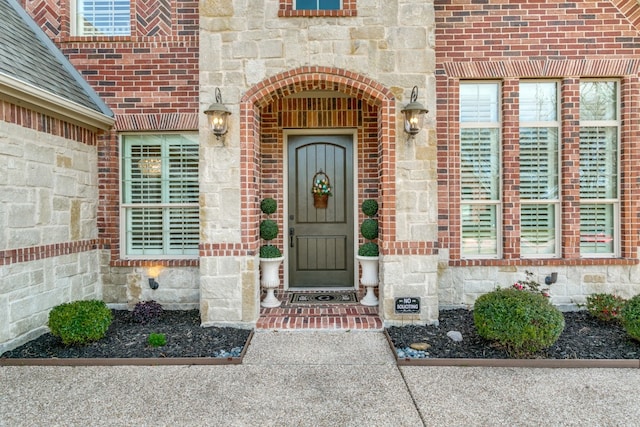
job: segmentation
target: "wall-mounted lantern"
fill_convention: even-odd
[[[204,112],[208,117],[209,124],[212,131],[218,140],[228,132],[228,117],[231,113],[222,103],[221,91],[217,87],[215,90],[215,103],[211,104]]]
[[[409,134],[412,137],[419,133],[423,126],[424,118],[428,111],[422,104],[417,101],[418,93],[418,87],[414,85],[411,95],[410,103],[405,106],[401,111],[404,115],[404,126],[405,132]]]

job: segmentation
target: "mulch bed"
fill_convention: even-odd
[[[440,311],[439,326],[424,326],[412,325],[388,328],[387,332],[395,348],[404,348],[413,343],[425,342],[429,344],[428,358],[506,359],[510,358],[506,351],[493,343],[478,336],[473,321],[473,312],[465,309]],[[640,343],[630,338],[619,323],[613,322],[604,322],[596,319],[585,311],[564,313],[566,326],[558,341],[547,350],[531,357],[553,359],[640,359]],[[455,342],[446,335],[450,331],[459,331],[464,339],[460,342]]]
[[[113,310],[114,319],[104,339],[82,346],[66,346],[57,338],[48,333],[13,350],[2,354],[0,358],[164,358],[187,357],[226,357],[233,352],[234,356],[245,346],[251,334],[250,330],[225,327],[200,327],[200,314],[198,310],[176,311],[165,310],[161,316],[146,324],[141,324],[134,321],[130,312],[121,310]],[[152,333],[165,334],[167,343],[160,347],[152,347],[147,344],[148,335]]]
[[[197,310],[181,311],[164,311],[161,317],[147,324],[141,324],[134,321],[130,312],[115,310],[114,320],[103,340],[83,346],[66,346],[50,334],[46,334],[14,350],[2,354],[0,358],[15,359],[50,358],[158,358],[212,358],[229,357],[230,352],[236,354],[248,344],[252,331],[243,329],[210,327],[204,328],[200,326],[200,315]],[[508,353],[502,348],[478,336],[473,323],[473,312],[465,309],[440,311],[439,325],[390,327],[386,331],[395,348],[404,348],[413,343],[426,342],[429,346],[427,358],[500,359],[510,359]],[[532,357],[546,359],[640,359],[640,343],[630,338],[619,324],[614,322],[603,322],[592,317],[585,311],[564,313],[566,325],[564,331],[557,342],[547,350]],[[146,344],[150,333],[166,334],[167,344],[161,347],[153,347]],[[455,342],[446,335],[450,330],[462,333],[463,341]]]

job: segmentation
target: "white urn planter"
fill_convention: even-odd
[[[275,290],[280,286],[279,267],[284,258],[285,257],[279,257],[277,258],[260,258],[261,281],[261,285],[267,292],[265,297],[261,303],[261,306],[267,308],[279,307],[282,303],[275,296]]]
[[[375,289],[378,285],[378,265],[379,257],[361,256],[358,255],[357,258],[361,266],[361,275],[360,282],[362,286],[366,287],[366,293],[361,302],[362,305],[371,306],[378,306],[378,299],[375,294]]]

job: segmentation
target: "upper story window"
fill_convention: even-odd
[[[341,9],[341,0],[295,0],[295,10],[337,10]]]
[[[357,0],[279,0],[279,5],[278,16],[283,17],[340,17],[357,16],[357,8],[356,6]]]
[[[127,36],[131,34],[130,0],[75,0],[75,10],[72,16],[74,20],[72,24],[75,36]]]

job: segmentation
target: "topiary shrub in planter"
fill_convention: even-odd
[[[602,321],[608,322],[619,320],[623,306],[625,305],[626,300],[623,298],[615,295],[604,293],[599,293],[587,296],[586,301],[586,309],[591,315]]]
[[[279,230],[277,222],[268,217],[277,211],[277,202],[272,198],[266,198],[261,201],[260,206],[261,211],[267,216],[267,219],[262,220],[259,227],[260,233],[260,237],[267,242],[260,247],[259,252],[261,276],[261,285],[267,292],[265,297],[261,303],[262,307],[278,307],[281,303],[275,296],[275,289],[280,285],[279,270],[280,264],[283,259],[282,253],[277,246],[267,243],[276,238],[278,234]]]
[[[368,199],[363,202],[361,207],[362,211],[368,218],[364,220],[360,227],[360,231],[365,240],[370,240],[361,245],[358,250],[358,254],[357,258],[360,263],[361,271],[360,283],[367,288],[366,294],[361,300],[361,304],[369,306],[373,306],[378,305],[378,299],[375,294],[374,289],[378,284],[378,270],[379,248],[378,244],[372,241],[378,238],[379,232],[379,227],[377,219],[372,218],[378,213],[378,203],[372,199]]]
[[[278,234],[279,230],[277,223],[268,218],[261,221],[259,228],[260,232],[260,237],[264,240],[268,242],[276,238]],[[277,247],[267,243],[260,248],[260,258],[277,258],[282,257],[282,254]],[[277,202],[272,198],[264,198],[260,205],[261,211],[268,217],[276,211],[277,207]],[[269,248],[263,251],[263,247],[268,246]]]
[[[379,246],[376,244],[371,242],[367,242],[360,246],[358,253],[359,256],[366,257],[378,257],[379,255]]]
[[[52,335],[60,338],[65,345],[71,345],[75,344],[80,345],[99,340],[104,337],[113,319],[112,312],[103,301],[95,300],[87,300],[61,304],[53,308],[49,314],[48,321],[48,325]]]
[[[499,289],[481,296],[476,300],[473,313],[474,323],[479,335],[486,339],[495,341],[504,347],[511,356],[518,357],[525,357],[530,356],[552,345],[557,341],[565,326],[564,316],[557,308],[550,304],[548,298],[539,293],[533,293],[510,288],[508,289]]]
[[[626,302],[621,311],[620,319],[623,326],[628,335],[634,339],[640,341],[640,295],[636,295]]]

